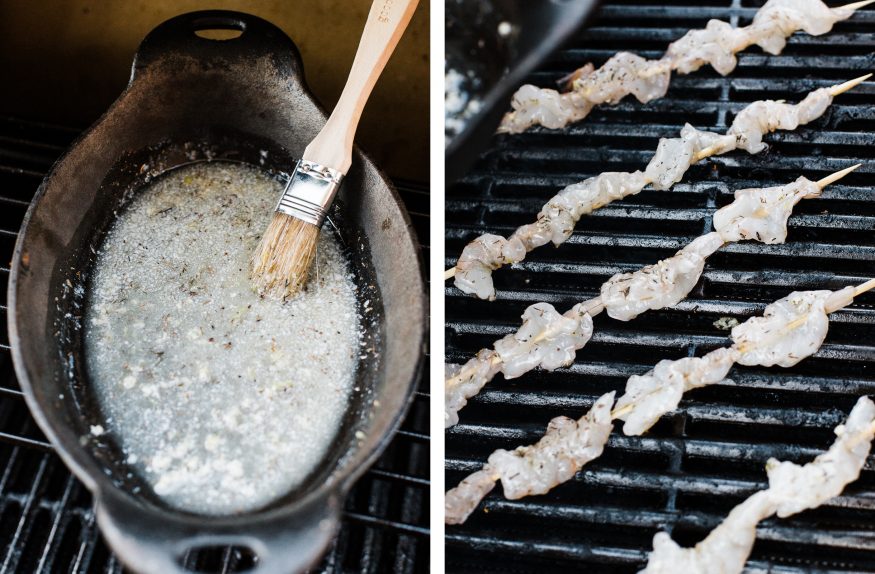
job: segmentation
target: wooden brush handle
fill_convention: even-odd
[[[305,150],[303,159],[318,163],[346,174],[351,164],[353,140],[362,111],[373,88],[408,24],[419,0],[375,0],[371,7],[349,76],[337,104],[323,128]]]

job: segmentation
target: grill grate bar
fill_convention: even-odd
[[[751,314],[762,309],[763,305],[754,304],[747,301],[738,301],[689,298],[667,309],[683,311],[699,311],[716,314],[731,315]],[[529,304],[538,301],[543,301],[555,304],[567,302],[570,297],[581,300],[597,296],[598,292],[595,288],[577,289],[573,295],[558,292],[546,293],[506,290],[497,290],[499,300]],[[817,288],[834,283],[838,285],[846,285],[859,284],[868,277],[838,276],[832,274],[806,275],[797,282],[789,283],[781,279],[773,281],[768,280],[769,273],[755,276],[764,284],[780,288],[786,291],[792,288],[808,287]],[[720,273],[706,273],[702,275],[712,286],[727,285],[731,286],[741,281],[750,282],[751,273],[743,271]],[[864,307],[852,307],[831,315],[831,321],[842,323],[852,317],[857,321],[871,319],[871,304]],[[551,266],[530,264],[525,270],[537,273],[547,271],[572,271],[565,266]],[[575,275],[582,276],[592,275],[602,270],[591,266],[580,266]],[[606,275],[597,273],[601,277],[607,278],[613,273],[629,269],[615,268]],[[465,322],[454,322],[452,326],[464,329]],[[451,293],[455,296],[460,293],[454,289]],[[764,297],[763,303],[772,301]]]
[[[420,486],[428,489],[429,479],[425,478],[387,471],[376,468],[369,471],[373,476],[403,483]]]
[[[29,438],[12,434],[13,433],[0,432],[0,441],[6,442],[14,446],[30,447],[38,450],[47,451],[52,450],[52,446],[48,442]]]
[[[3,571],[14,571],[22,557],[20,548],[18,548],[18,541],[26,538],[33,523],[30,519],[38,506],[36,502],[37,493],[43,478],[47,463],[47,458],[42,456],[32,484],[23,503],[22,508],[21,518],[13,535],[2,566]]]
[[[365,524],[389,528],[409,534],[425,537],[429,536],[429,531],[427,527],[418,526],[396,521],[387,520],[374,516],[349,512],[345,512],[344,516],[349,519]]]
[[[0,163],[0,172],[31,177],[40,182],[45,175],[44,171],[33,170],[21,167],[12,166]]]
[[[406,438],[421,442],[428,442],[430,439],[429,435],[425,432],[418,432],[407,430],[402,429],[397,432],[397,436]]]
[[[470,546],[477,551],[485,551],[515,555],[524,554],[550,558],[560,558],[579,562],[620,563],[632,564],[641,562],[645,556],[644,552],[623,548],[603,546],[592,546],[578,542],[545,542],[539,539],[533,539],[522,541],[503,540],[492,537],[477,537],[469,535],[464,537],[447,532],[446,537],[448,543],[460,542]]]
[[[71,476],[65,482],[65,486],[64,491],[60,500],[53,512],[52,525],[46,542],[43,547],[38,566],[36,571],[42,571],[48,567],[54,555],[56,542],[63,534],[63,529],[66,521],[64,519],[72,494],[76,487],[75,479]]]
[[[763,463],[771,457],[789,457],[801,460],[815,456],[823,451],[822,447],[803,445],[787,442],[779,443],[770,441],[775,437],[765,437],[766,442],[730,441],[720,438],[686,438],[663,436],[656,438],[650,435],[635,437],[626,436],[619,433],[610,437],[609,442],[612,448],[623,449],[632,451],[670,454],[682,449],[687,455],[712,458],[725,458],[757,463]],[[469,423],[461,423],[448,432],[456,436],[470,440],[490,438],[510,443],[515,443],[536,440],[543,434],[543,428],[530,425],[526,427]],[[469,461],[454,457],[452,465],[468,464]]]

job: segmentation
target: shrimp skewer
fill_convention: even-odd
[[[611,420],[624,420],[623,433],[632,436],[643,434],[664,414],[676,408],[684,392],[722,381],[733,364],[790,367],[815,353],[826,337],[830,314],[849,305],[859,295],[875,288],[875,278],[861,284],[834,291],[827,290],[795,292],[767,306],[761,316],[753,317],[732,329],[732,345],[713,351],[702,357],[688,357],[673,361],[663,360],[645,375],[632,375],[627,382],[625,392],[614,404],[614,392],[602,395],[587,414],[577,421],[564,417],[556,417],[549,423],[546,434],[538,443],[508,451],[501,449],[492,453],[483,468],[469,476],[445,495],[445,519],[448,524],[463,523],[497,481],[501,481],[507,498],[516,499],[535,494],[543,494],[569,479],[587,463],[601,455],[613,426]],[[806,508],[804,498],[794,494],[782,502],[779,514],[795,507]]]
[[[752,495],[732,510],[726,519],[703,540],[691,548],[680,548],[665,531],[655,535],[647,566],[638,574],[674,574],[678,572],[689,574],[740,574],[750,554],[756,537],[756,528],[759,522],[775,514],[782,518],[816,507],[839,495],[846,486],[857,479],[869,453],[875,430],[875,404],[867,397],[860,397],[845,423],[835,429],[836,439],[830,449],[803,466],[770,458],[766,465],[769,487]]]
[[[503,117],[498,132],[519,133],[535,125],[558,129],[585,118],[594,107],[601,104],[615,104],[631,93],[642,103],[663,97],[668,89],[672,73],[689,74],[708,64],[724,77],[732,72],[737,64],[735,54],[755,44],[772,55],[778,55],[786,45],[786,38],[801,30],[815,36],[828,33],[836,22],[850,18],[856,10],[870,4],[875,0],[858,2],[831,9],[820,0],[769,0],[757,13],[749,26],[734,28],[726,22],[711,19],[703,30],[693,30],[671,44],[660,60],[648,60],[629,52],[619,52],[598,69],[589,63],[569,75],[564,94],[552,89],[542,89],[532,85],[523,85],[512,97],[512,110]]]

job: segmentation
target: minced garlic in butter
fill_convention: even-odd
[[[286,303],[258,298],[249,283],[249,260],[273,212],[282,184],[254,167],[226,163],[202,163],[169,172],[153,181],[121,212],[100,249],[90,287],[85,338],[88,376],[104,414],[103,428],[92,427],[93,434],[112,433],[120,443],[128,462],[138,469],[157,494],[174,507],[203,514],[238,513],[262,507],[300,484],[320,463],[336,435],[353,392],[362,335],[356,304],[356,287],[342,251],[331,233],[322,232],[311,284],[299,297]]]

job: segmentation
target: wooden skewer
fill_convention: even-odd
[[[829,92],[831,96],[836,96],[845,92],[855,87],[870,78],[874,74],[870,73],[865,75],[845,82],[841,84],[835,85],[829,88]],[[716,154],[722,149],[722,145],[715,144],[697,152],[693,158],[697,161]],[[867,3],[875,2],[875,0],[867,0]],[[784,100],[778,100],[779,103],[784,103]]]
[[[808,319],[808,315],[804,315],[797,318],[791,322],[786,325],[782,331],[787,332],[791,331],[797,328],[806,323]],[[740,351],[745,352],[750,348],[748,347],[743,348],[745,349],[739,348]]]
[[[875,3],[875,0],[864,0],[860,1],[841,6],[835,9],[843,10],[847,9],[848,10],[857,10],[868,5]]]
[[[829,87],[829,92],[832,97],[843,93],[855,87],[873,76],[872,72],[865,75],[845,82],[840,84]],[[871,2],[875,2],[875,0],[867,0],[867,3]]]
[[[457,271],[457,267],[455,266],[445,270],[444,277],[445,281],[455,277]],[[608,204],[599,202],[592,206],[592,211],[596,210]],[[654,182],[648,178],[643,178],[646,185]]]
[[[693,160],[697,162],[704,158],[709,157],[718,153],[723,149],[723,145],[719,143],[718,144],[714,144],[703,149],[698,152],[693,156]]]
[[[875,288],[875,278],[873,278],[856,287],[854,291],[854,297],[860,296],[859,295]]]
[[[875,288],[875,277],[859,285],[855,288],[853,297],[856,297],[863,293]],[[782,330],[785,333],[790,331],[806,323],[808,319],[808,315],[802,315],[786,325]],[[833,313],[842,307],[837,308],[829,308],[825,309],[827,313]],[[750,348],[746,346],[741,346],[737,349],[741,352],[746,352]]]
[[[820,180],[816,183],[821,190],[828,185],[839,180],[849,173],[850,173],[858,168],[863,164],[859,163],[855,165],[830,175]],[[769,212],[763,207],[761,207],[753,213],[757,217],[763,217]],[[793,200],[794,196],[791,194],[782,199],[778,204],[783,204],[784,202]]]
[[[639,74],[638,73],[638,77],[645,79],[661,74],[667,71],[672,71],[671,65],[666,63],[659,63],[661,64],[652,67]]]
[[[875,289],[875,277],[857,286],[854,290],[854,297],[870,290]],[[632,402],[624,407],[611,412],[612,419],[616,419],[634,410],[636,403]],[[789,323],[781,330],[787,332],[799,327],[807,321],[808,317],[806,314]],[[750,349],[748,347],[743,347],[739,346],[738,351],[743,353]],[[659,389],[654,389],[644,395],[646,397],[659,391]],[[875,432],[875,423],[872,424],[873,432]]]
[[[601,311],[602,305],[602,301],[600,296],[587,301],[585,301],[589,304],[585,306],[585,313],[591,313],[593,310],[598,309]],[[542,332],[532,340],[533,343],[537,343],[547,337],[548,333],[547,331]],[[501,362],[500,357],[497,362]],[[494,358],[492,362],[496,362]]]
[[[657,64],[643,71],[638,73],[638,77],[644,79],[648,79],[666,72],[672,72],[672,65],[662,60],[658,60]],[[848,10],[855,11],[868,5],[875,3],[875,0],[863,0],[835,8],[838,10]],[[745,49],[751,45],[751,41],[743,41],[733,47],[732,52],[736,53]],[[588,87],[581,92],[584,97],[591,95],[592,89]]]
[[[602,301],[600,296],[587,301],[588,305],[584,309],[584,313],[590,313],[598,308],[601,313],[602,305]],[[501,364],[502,360],[501,357],[496,353],[489,362],[493,365]],[[542,332],[531,342],[536,343],[542,340],[547,336],[547,332]],[[466,375],[466,371],[461,371],[453,378],[460,378],[464,379]]]
[[[854,288],[854,297],[855,297],[871,289],[875,288],[875,279],[869,279],[869,280],[861,284]],[[804,324],[808,319],[808,315],[804,315],[799,317],[788,323],[784,328],[786,331],[790,331]],[[833,313],[839,309],[831,309],[827,308],[826,313]]]
[[[611,412],[611,417],[613,421],[624,415],[634,410],[635,403],[631,403],[620,409],[616,409]],[[649,394],[655,392],[655,390],[648,393]]]
[[[821,190],[828,185],[834,183],[860,167],[863,163],[859,163],[834,173],[819,180],[816,183]]]

